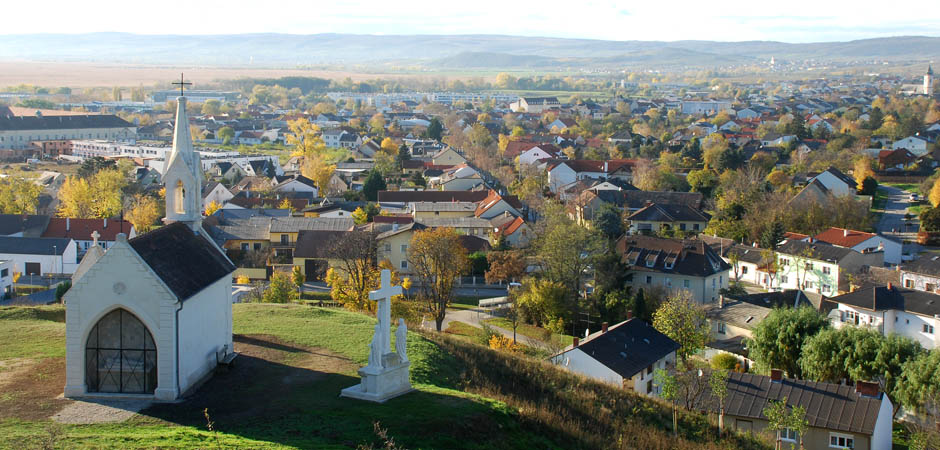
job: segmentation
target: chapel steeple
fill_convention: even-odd
[[[182,94],[182,88],[184,84],[181,77],[180,85],[181,96],[176,99],[178,104],[175,120],[172,151],[167,159],[164,174],[164,182],[166,193],[166,215],[164,222],[168,223],[177,222],[184,222],[190,225],[194,230],[198,230],[201,225],[202,216],[201,199],[202,170],[199,155],[194,151],[190,132],[188,116],[186,112],[186,99]]]

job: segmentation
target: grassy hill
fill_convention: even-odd
[[[763,448],[764,444],[736,436],[715,441],[715,430],[701,414],[682,414],[679,438],[672,438],[670,410],[662,405],[564,372],[543,362],[497,352],[453,338],[433,334],[409,333],[408,347],[413,363],[412,379],[417,391],[379,405],[338,397],[340,389],[358,383],[357,369],[365,363],[375,319],[361,314],[296,305],[235,304],[234,319],[236,350],[242,352],[232,370],[218,374],[185,402],[155,405],[124,422],[86,425],[54,424],[49,418],[73,402],[57,398],[64,384],[64,310],[60,307],[0,308],[0,403],[0,448],[62,447],[75,448],[315,448],[382,447],[386,442],[375,432],[376,426],[398,445],[411,448]],[[209,431],[205,411],[214,425]]]

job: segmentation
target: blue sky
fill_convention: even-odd
[[[940,36],[940,10],[934,1],[802,0],[621,1],[479,0],[464,2],[449,0],[424,1],[350,0],[282,0],[271,2],[239,0],[197,0],[189,2],[133,2],[110,0],[79,2],[72,0],[11,1],[2,8],[6,17],[31,17],[37,20],[5,20],[1,33],[67,32],[118,31],[151,34],[216,34],[266,32],[301,34],[330,33],[379,34],[497,34],[617,40],[773,40],[789,42],[837,41],[889,36],[914,35]]]

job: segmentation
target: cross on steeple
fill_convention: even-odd
[[[185,94],[183,92],[184,86],[188,85],[192,85],[192,83],[190,82],[184,82],[183,73],[181,73],[180,78],[180,82],[174,82],[170,84],[179,85],[180,91],[180,95],[181,97]]]

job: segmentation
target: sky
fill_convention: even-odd
[[[187,2],[133,2],[109,0],[78,2],[71,0],[12,1],[3,6],[4,22],[2,34],[44,33],[127,32],[147,34],[228,34],[268,32],[298,34],[336,33],[367,34],[494,34],[613,40],[713,40],[720,41],[771,40],[795,43],[837,41],[893,36],[940,36],[940,11],[935,0],[897,0],[889,2],[866,0],[719,0],[703,1],[675,0],[565,1],[549,0],[399,1],[377,0],[281,0],[270,2],[251,0],[198,0]],[[15,17],[34,17],[38,20],[8,20]]]

